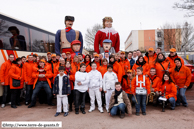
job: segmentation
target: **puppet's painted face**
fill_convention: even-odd
[[[104,51],[107,51],[105,50],[110,51],[112,43],[103,43],[103,47]]]
[[[108,20],[109,21],[105,21],[105,27],[111,28],[112,26],[112,22]]]
[[[65,27],[72,27],[73,25],[73,21],[68,21],[70,20],[66,21],[65,25],[67,26]]]
[[[74,52],[78,52],[79,51],[81,47],[80,44],[74,44],[72,47],[72,48]]]

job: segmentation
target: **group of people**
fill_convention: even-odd
[[[48,105],[54,105],[52,102],[52,98],[57,97],[57,110],[55,116],[58,116],[62,111],[61,107],[63,107],[64,116],[67,116],[69,111],[73,111],[73,103],[75,108],[75,114],[79,114],[79,109],[85,115],[85,101],[88,93],[90,100],[90,108],[87,112],[91,112],[95,110],[95,97],[97,102],[99,112],[103,113],[103,107],[105,106],[106,111],[112,116],[119,114],[122,119],[125,115],[125,113],[132,114],[132,105],[135,105],[136,111],[136,115],[140,116],[140,108],[143,115],[146,115],[146,105],[148,101],[153,102],[154,107],[164,100],[165,104],[170,103],[172,111],[173,110],[182,103],[183,106],[187,107],[188,105],[185,95],[185,91],[190,84],[191,78],[191,72],[189,68],[185,66],[182,58],[177,55],[175,48],[170,49],[170,54],[166,58],[159,47],[156,51],[152,48],[150,48],[144,57],[139,50],[131,52],[131,51],[127,54],[123,51],[111,54],[107,51],[101,54],[94,52],[93,55],[87,54],[88,55],[79,54],[72,57],[70,52],[59,54],[53,54],[48,51],[47,56],[39,56],[35,54],[31,54],[26,57],[18,58],[14,61],[14,55],[10,54],[9,59],[2,64],[0,71],[0,80],[4,90],[3,89],[2,109],[10,101],[12,109],[20,105],[20,93],[24,86],[26,90],[25,103],[30,108],[34,107],[36,103],[36,99],[39,92],[42,92],[42,88],[46,93]]]

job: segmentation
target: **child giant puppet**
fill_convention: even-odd
[[[74,30],[72,28],[74,20],[74,17],[72,16],[66,16],[65,19],[65,24],[66,28],[61,30],[58,30],[55,36],[55,52],[56,54],[60,54],[60,52],[69,52],[73,53],[71,47],[71,42],[74,40],[79,40],[81,43],[81,47],[79,51],[79,53],[82,53],[83,45],[83,40],[82,35],[80,31]]]
[[[105,52],[103,50],[103,41],[106,39],[110,39],[112,42],[112,48],[114,49],[116,53],[120,50],[120,40],[118,32],[113,29],[112,27],[112,23],[113,21],[111,17],[106,17],[104,18],[103,19],[103,29],[98,30],[98,31],[95,36],[94,45],[94,49],[97,53],[101,53]]]

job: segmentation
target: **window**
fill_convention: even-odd
[[[158,42],[158,47],[161,48],[162,48],[162,42]]]
[[[161,37],[161,32],[157,32],[157,37]]]

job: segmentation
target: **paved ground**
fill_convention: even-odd
[[[43,105],[37,104],[37,106],[33,108],[29,109],[24,104],[16,109],[13,109],[8,106],[0,109],[0,121],[62,121],[63,129],[69,128],[76,129],[113,129],[117,128],[122,129],[120,128],[127,129],[176,129],[194,129],[194,87],[186,92],[189,105],[187,108],[182,106],[177,107],[173,111],[168,108],[167,107],[166,112],[161,112],[162,106],[154,107],[151,105],[147,105],[147,115],[145,116],[142,115],[138,116],[135,115],[135,107],[133,107],[133,114],[122,119],[118,117],[110,117],[107,112],[101,113],[96,110],[94,112],[90,113],[87,112],[85,115],[81,114],[77,115],[72,111],[67,117],[63,117],[63,114],[57,117],[53,117],[56,111],[56,106],[48,106],[44,104]],[[89,108],[89,104],[86,104],[86,110],[90,109]]]

